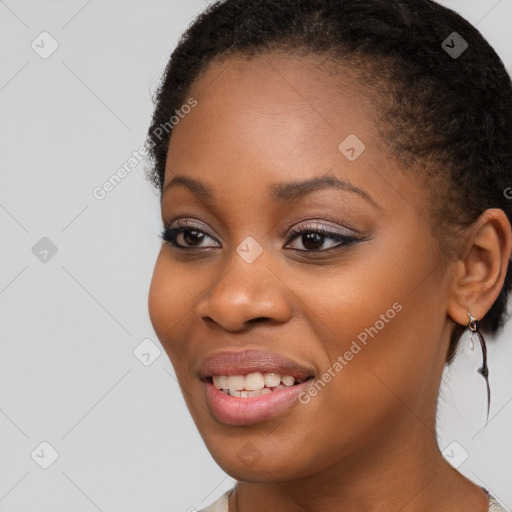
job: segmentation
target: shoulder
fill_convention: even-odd
[[[217,500],[206,508],[200,510],[199,512],[228,512],[228,502],[230,497],[234,490],[235,489],[230,489],[225,493]]]

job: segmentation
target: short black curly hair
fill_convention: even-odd
[[[423,178],[430,191],[433,208],[432,232],[440,242],[441,259],[452,252],[457,235],[472,224],[487,208],[501,208],[512,224],[512,203],[505,192],[512,183],[512,84],[503,62],[477,29],[455,12],[430,0],[228,0],[214,3],[197,17],[182,36],[168,63],[155,97],[155,111],[146,137],[151,165],[147,177],[162,193],[168,148],[173,126],[171,120],[185,103],[192,84],[213,60],[235,56],[251,58],[279,51],[295,54],[322,55],[355,69],[365,86],[379,96],[380,135],[386,142],[390,158],[395,158],[402,168],[424,168]],[[479,323],[482,331],[495,335],[504,325],[508,297],[512,280],[512,268],[509,264],[504,285],[496,301]],[[447,359],[451,363],[465,326],[454,322]],[[455,46],[453,37],[461,37],[468,45],[461,55],[449,54],[448,48]]]

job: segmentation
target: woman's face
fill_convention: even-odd
[[[435,404],[451,326],[446,311],[448,286],[429,227],[428,198],[412,172],[407,176],[389,160],[375,127],[377,113],[349,73],[329,74],[317,61],[273,55],[250,60],[232,59],[209,66],[188,93],[198,102],[174,129],[169,148],[162,201],[162,217],[166,226],[185,228],[172,239],[183,249],[164,241],[156,264],[149,294],[149,313],[155,330],[172,363],[188,407],[206,445],[220,466],[235,478],[255,481],[288,480],[310,476],[335,467],[346,472],[363,459],[393,450],[408,450],[412,443],[434,443]],[[231,387],[232,396],[216,387]]]

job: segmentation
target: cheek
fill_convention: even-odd
[[[318,403],[337,403],[342,414],[349,410],[357,416],[360,411],[374,411],[376,420],[379,411],[385,415],[384,408],[399,406],[404,401],[414,407],[420,398],[433,373],[438,368],[441,333],[429,327],[442,325],[443,305],[439,295],[439,284],[433,276],[426,277],[430,261],[418,259],[405,261],[398,250],[395,254],[382,252],[368,258],[363,265],[352,265],[328,275],[318,275],[314,286],[307,286],[308,294],[302,294],[309,325],[314,325],[314,337],[321,342],[316,346],[322,354],[320,372],[329,383],[319,392]],[[301,283],[296,292],[298,296],[300,286],[305,287],[309,282],[295,276],[295,284]],[[364,412],[359,422],[365,424]]]
[[[187,346],[187,341],[183,335],[184,326],[187,321],[187,315],[190,315],[197,300],[197,295],[194,291],[194,280],[190,278],[184,279],[184,273],[178,270],[166,260],[164,247],[161,252],[156,262],[148,294],[148,312],[154,330],[173,365],[183,353]]]
[[[175,310],[174,305],[175,304],[172,283],[165,271],[165,266],[162,262],[162,256],[160,252],[154,268],[148,296],[148,308],[149,316],[155,332],[162,342],[162,335],[165,331],[168,324],[173,322],[172,314]]]

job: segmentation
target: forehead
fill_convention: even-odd
[[[187,98],[193,97],[198,105],[175,127],[170,141],[164,187],[177,175],[184,175],[207,182],[214,188],[220,188],[228,194],[236,193],[242,187],[269,192],[268,183],[301,180],[328,174],[379,194],[390,180],[402,179],[386,156],[381,141],[377,135],[376,123],[379,113],[359,82],[354,71],[340,66],[336,68],[313,58],[279,54],[253,58],[230,58],[216,61],[203,72],[190,89]],[[394,188],[409,187],[408,182],[394,183]]]
[[[357,78],[355,71],[347,67],[333,66],[325,58],[321,60],[279,53],[251,58],[233,57],[215,61],[207,67],[191,87],[188,95],[197,98],[199,108],[194,111],[196,119],[202,114],[201,121],[212,128],[227,119],[238,130],[245,121],[251,121],[258,126],[265,122],[270,127],[293,127],[297,131],[309,132],[309,136],[322,135],[325,131],[336,132],[339,139],[348,130],[366,132],[373,128],[378,114]],[[176,126],[175,132],[180,131],[180,126]]]
[[[282,55],[272,55],[250,59],[231,58],[218,61],[208,67],[194,83],[187,96],[197,99],[197,106],[174,128],[169,147],[169,154],[174,167],[183,156],[190,163],[206,154],[210,157],[221,158],[227,165],[227,160],[238,159],[247,162],[255,159],[270,162],[280,159],[298,162],[305,154],[314,155],[333,153],[336,157],[339,145],[349,134],[355,134],[369,146],[375,115],[368,99],[358,91],[358,85],[350,72],[334,74],[319,63],[307,58]]]

